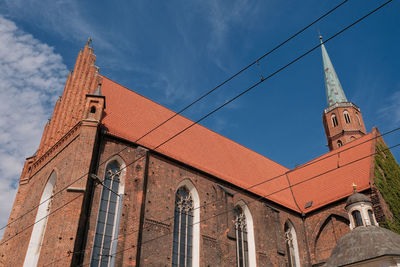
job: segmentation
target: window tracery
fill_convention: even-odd
[[[176,266],[180,267],[183,266],[188,267],[192,266],[193,238],[193,210],[194,206],[193,199],[189,191],[186,187],[180,187],[176,194],[175,202],[174,223],[173,245],[173,249],[172,266]]]
[[[295,230],[293,226],[290,222],[286,222],[285,227],[285,240],[288,256],[289,266],[292,267],[298,267],[300,266],[299,253],[298,249],[297,238]]]
[[[235,223],[236,237],[237,259],[237,266],[240,267],[245,267],[249,266],[249,262],[248,241],[247,226],[246,219],[245,215],[242,209],[239,206],[235,208]]]
[[[122,204],[123,192],[123,188],[121,185],[121,170],[120,165],[117,161],[113,161],[107,165],[105,175],[103,182],[103,186],[101,195],[99,211],[96,229],[93,249],[92,254],[91,266],[114,266],[115,262],[115,257],[113,257],[116,251],[118,239],[117,240],[118,234],[119,222]]]

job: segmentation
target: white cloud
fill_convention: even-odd
[[[62,91],[67,73],[67,68],[63,63],[60,55],[54,53],[53,48],[43,43],[19,29],[12,21],[0,16],[0,98],[1,102],[0,109],[0,203],[0,226],[4,226],[7,222],[14,199],[18,185],[18,181],[25,158],[33,154],[38,146],[44,126],[52,111],[51,105]]]

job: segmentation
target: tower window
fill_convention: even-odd
[[[364,225],[362,219],[362,217],[360,211],[356,210],[352,212],[353,220],[354,218],[355,227],[363,226]]]
[[[361,125],[361,122],[358,114],[356,112],[356,117],[359,125]]]
[[[236,237],[237,259],[237,266],[240,267],[245,267],[249,266],[249,259],[248,244],[247,229],[246,218],[244,213],[240,206],[235,207],[235,223]]]
[[[374,219],[372,210],[368,209],[368,213],[370,222],[371,225],[375,225],[375,220]]]
[[[90,110],[90,113],[96,113],[96,107],[94,106],[92,106]]]
[[[349,124],[351,122],[349,113],[347,112],[349,111],[344,111],[343,113],[345,120],[346,123]]]
[[[175,206],[174,221],[173,246],[173,251],[172,266],[178,266],[176,267],[185,266],[192,267],[192,258],[193,236],[193,210],[194,206],[192,197],[188,189],[184,187],[179,188],[176,194]]]
[[[333,127],[334,127],[338,126],[338,122],[337,118],[335,114],[332,114],[331,118]]]
[[[339,147],[343,146],[343,144],[341,140],[338,140],[337,143],[338,148]]]

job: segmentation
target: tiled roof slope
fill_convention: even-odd
[[[334,201],[345,198],[353,193],[352,183],[357,184],[357,191],[362,191],[370,187],[370,177],[372,177],[373,157],[369,156],[374,152],[374,148],[376,132],[374,131],[354,141],[321,156],[309,162],[294,169],[288,173],[294,195],[301,210],[306,213],[321,207]],[[305,208],[306,203],[312,201],[312,207]]]
[[[277,163],[247,148],[200,125],[195,125],[156,150],[161,153],[245,189],[285,206],[296,211],[308,212],[323,205],[349,195],[352,193],[351,182],[357,182],[359,190],[367,188],[369,180],[369,174],[371,159],[366,159],[348,166],[337,168],[333,171],[318,178],[305,181],[310,177],[336,167],[338,161],[340,166],[363,155],[370,153],[372,143],[368,142],[349,151],[344,151],[338,155],[333,154],[370,137],[370,134],[348,145],[324,155],[323,157],[333,156],[323,160],[315,159],[315,164],[299,167],[292,171]],[[126,88],[103,76],[102,86],[101,90],[106,99],[107,104],[102,122],[110,134],[135,142],[148,148],[153,149],[166,140],[192,123],[189,119],[179,115],[155,131],[138,141],[139,138],[174,114],[174,112]],[[290,181],[300,210],[297,206],[289,188],[288,178]],[[313,201],[312,207],[306,210],[302,209],[307,201]],[[268,182],[251,187],[268,179]]]

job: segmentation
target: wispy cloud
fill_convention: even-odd
[[[32,36],[17,28],[15,23],[0,16],[0,96],[1,100],[0,111],[0,155],[0,226],[5,225],[7,221],[18,185],[18,180],[25,158],[33,154],[38,146],[44,125],[51,111],[51,106],[63,88],[68,68],[63,64],[61,56],[55,53],[53,48],[39,41]]]
[[[391,97],[387,101],[386,105],[378,110],[378,113],[380,117],[386,120],[388,124],[392,127],[397,127],[400,123],[400,90],[395,92],[391,95]],[[400,84],[398,86],[400,89]]]
[[[81,43],[89,37],[93,37],[96,42],[96,46],[106,49],[112,49],[113,47],[104,36],[104,31],[97,29],[95,25],[87,21],[83,12],[82,3],[72,0],[44,0],[40,1],[28,0],[5,0],[0,6],[1,10],[9,17],[30,23],[46,31],[56,33],[57,35],[65,40],[73,40]]]

